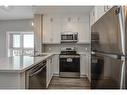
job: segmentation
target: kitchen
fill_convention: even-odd
[[[95,62],[99,60],[97,58],[94,63],[91,59],[91,47],[96,39],[92,39],[93,34],[91,32],[92,27],[96,26],[94,29],[94,31],[97,29],[96,22],[100,22],[101,18],[111,10],[115,7],[111,6],[54,6],[12,6],[4,7],[6,6],[0,6],[0,12],[3,14],[0,14],[0,36],[1,34],[0,41],[0,89],[85,89],[98,88],[94,86],[96,86],[99,80],[94,79],[94,75],[98,74],[98,78],[101,73],[95,73],[97,68],[99,71],[99,67],[96,67],[99,63]],[[125,88],[124,82],[119,86],[112,87],[108,86],[109,87],[98,87],[101,88],[112,88],[110,89],[117,88]],[[109,64],[105,70],[103,75],[106,74],[107,79],[111,71],[107,70]],[[100,69],[104,68],[102,59]],[[92,48],[92,55],[93,57],[95,52]],[[119,83],[121,83],[123,79],[120,79]],[[93,37],[98,38],[96,34]],[[96,66],[92,65],[93,64],[98,63]],[[104,72],[100,70],[99,72]]]

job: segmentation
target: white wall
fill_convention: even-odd
[[[7,52],[6,45],[6,32],[11,31],[19,31],[17,32],[21,31],[25,31],[23,32],[28,31],[33,31],[31,23],[33,21],[30,19],[25,19],[23,20],[6,20],[0,21],[0,57],[6,57]]]

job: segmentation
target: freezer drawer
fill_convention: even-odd
[[[100,56],[104,58],[104,60],[100,62],[103,62],[104,65],[102,69],[104,70],[99,70],[102,72],[98,73],[102,75],[98,75],[102,77],[100,78],[93,79],[92,77],[92,83],[91,81],[92,85],[91,83],[92,88],[99,89],[120,89],[121,79],[121,73],[122,69],[123,61],[119,60],[121,59],[116,59],[110,56],[108,56],[101,54],[103,55],[99,54],[96,54],[96,56]]]

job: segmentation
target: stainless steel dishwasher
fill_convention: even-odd
[[[43,61],[41,62],[27,71],[26,74],[26,89],[45,89],[46,87],[46,61]]]

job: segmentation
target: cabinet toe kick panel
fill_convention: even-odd
[[[79,78],[80,77],[80,73],[78,72],[60,72],[60,77],[75,77]]]

